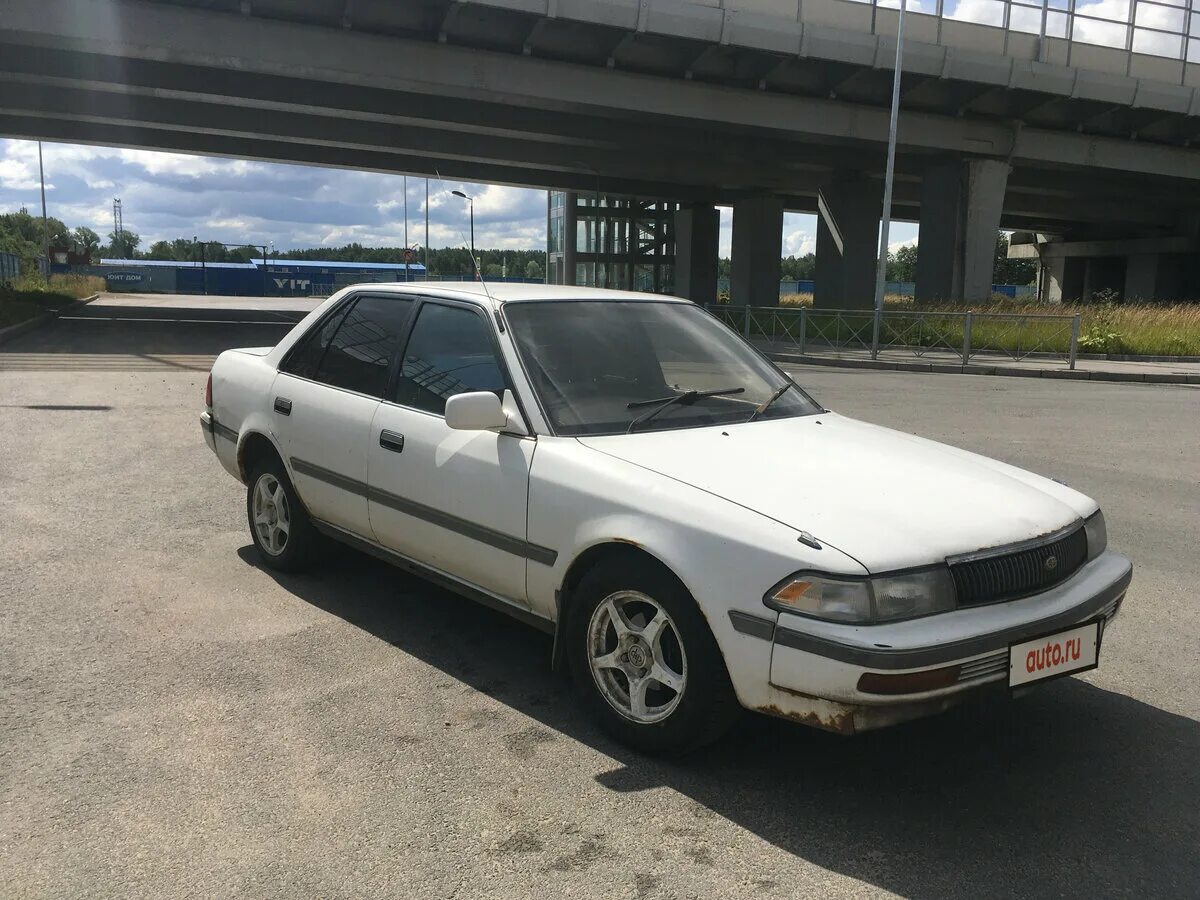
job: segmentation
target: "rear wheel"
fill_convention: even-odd
[[[300,571],[310,565],[319,537],[302,503],[298,498],[283,466],[277,459],[269,459],[257,464],[250,474],[247,491],[247,515],[252,539],[263,563],[273,569],[289,572]]]
[[[577,691],[608,732],[626,744],[649,753],[684,753],[718,738],[740,712],[719,649],[693,599],[675,579],[649,565],[597,568],[585,575],[575,593],[566,625],[567,653]]]

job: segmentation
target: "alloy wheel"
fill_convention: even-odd
[[[618,713],[640,724],[652,724],[667,718],[677,707],[686,688],[687,674],[686,653],[677,627],[664,607],[645,593],[625,590],[616,592],[603,599],[592,614],[587,631],[588,662],[597,687],[604,698]]]
[[[253,523],[262,549],[273,556],[279,556],[285,549],[290,530],[290,518],[287,497],[282,485],[274,475],[268,472],[261,475],[256,482],[253,495]]]

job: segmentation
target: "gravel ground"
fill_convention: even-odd
[[[0,360],[0,895],[24,896],[623,897],[1104,896],[1195,897],[1200,891],[1200,639],[1195,588],[1200,579],[1200,391],[1184,388],[814,369],[795,370],[820,399],[840,411],[974,449],[1070,482],[1097,497],[1107,509],[1111,543],[1136,561],[1134,588],[1094,673],[1048,685],[1020,702],[967,706],[945,716],[847,740],[749,715],[729,739],[682,763],[647,760],[614,745],[576,711],[568,687],[548,673],[549,638],[365,557],[341,553],[321,575],[282,578],[257,568],[249,548],[241,488],[221,470],[203,443],[197,422],[207,358],[221,347],[272,342],[272,326],[72,321],[5,345]]]

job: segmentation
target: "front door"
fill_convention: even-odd
[[[306,335],[288,355],[275,379],[272,392],[274,430],[289,464],[296,490],[312,516],[363,536],[372,537],[367,501],[368,447],[372,423],[388,384],[390,366],[397,353],[414,300],[394,295],[358,295],[350,298]]]
[[[476,305],[424,300],[420,306],[404,355],[392,401],[379,404],[369,444],[370,521],[379,542],[421,563],[517,603],[527,605],[525,568],[530,549],[526,541],[526,508],[530,465],[535,445],[534,438],[488,431],[456,431],[445,425],[445,399],[458,393],[486,390],[502,395],[507,386],[490,320]]]

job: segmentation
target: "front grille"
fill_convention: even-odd
[[[1067,579],[1083,565],[1087,558],[1087,542],[1085,530],[1081,527],[1048,543],[1007,553],[950,564],[959,607],[974,606],[1011,600],[1041,592]]]
[[[958,681],[963,682],[993,677],[1003,673],[1007,673],[1009,666],[1009,653],[1006,649],[961,665]]]

